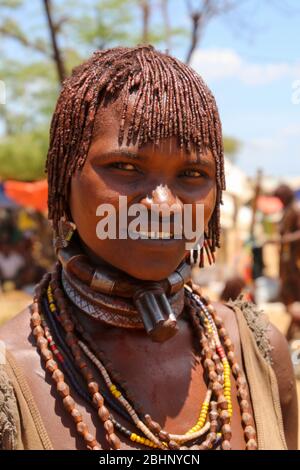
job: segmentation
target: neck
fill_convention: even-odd
[[[106,261],[87,246],[83,240],[78,236],[77,238],[78,244],[83,254],[85,254],[88,258],[91,264],[99,268],[115,270],[117,272],[123,272]]]
[[[84,320],[89,329],[95,329],[95,321],[100,321],[112,326],[133,329],[145,329],[153,341],[163,342],[175,335],[178,330],[176,318],[182,313],[184,301],[184,284],[190,276],[190,268],[184,261],[173,274],[163,281],[157,282],[142,281],[131,277],[125,273],[114,268],[99,258],[91,262],[91,251],[78,240],[74,240],[66,247],[58,250],[58,256],[63,268],[61,278],[65,292],[73,305],[83,312],[90,320]],[[107,324],[104,330],[107,332]],[[103,328],[99,328],[103,333]]]

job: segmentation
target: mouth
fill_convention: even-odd
[[[144,240],[165,240],[163,241],[170,240],[180,240],[181,238],[176,237],[175,239],[174,233],[162,231],[139,231],[129,230],[128,233],[129,237],[135,240],[139,239]]]

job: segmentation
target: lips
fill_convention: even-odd
[[[130,237],[131,235],[135,240],[138,236],[138,238],[145,239],[154,239],[161,240],[174,239],[174,234],[170,232],[144,231],[136,231],[132,230],[128,232]]]

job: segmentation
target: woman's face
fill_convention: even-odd
[[[99,110],[95,124],[93,137],[87,158],[82,170],[72,177],[70,203],[71,213],[84,246],[91,259],[99,263],[104,261],[124,271],[134,277],[145,280],[162,280],[172,273],[188,253],[185,238],[164,240],[138,239],[99,239],[96,232],[96,227],[101,218],[95,214],[98,205],[110,203],[115,209],[117,222],[119,218],[119,196],[127,196],[127,207],[140,202],[149,211],[153,204],[162,204],[166,207],[171,206],[182,209],[184,204],[192,204],[193,228],[196,221],[196,204],[202,203],[204,207],[204,223],[206,227],[214,209],[216,198],[216,172],[214,159],[210,151],[198,158],[196,151],[189,152],[178,147],[176,138],[164,139],[155,147],[151,142],[139,149],[134,145],[120,147],[118,142],[121,108],[121,97],[115,103]],[[129,223],[137,216],[132,216],[127,218]],[[171,218],[170,232],[173,231]],[[125,143],[127,131],[125,126]],[[129,116],[131,111],[129,104]],[[149,233],[151,228],[149,223]]]

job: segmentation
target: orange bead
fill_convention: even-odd
[[[97,393],[94,393],[93,398],[93,403],[99,408],[103,406],[104,402],[104,400],[102,396],[99,392],[95,392]]]
[[[67,410],[67,411],[71,412],[75,407],[75,403],[71,396],[70,395],[68,396],[63,399],[63,403],[65,407]]]
[[[52,373],[56,371],[58,368],[58,366],[55,360],[51,359],[49,359],[46,363],[45,367],[47,368],[45,369]]]
[[[65,382],[61,381],[57,383],[57,387],[56,387],[58,392],[60,396],[64,398],[68,396],[70,394],[70,390],[68,385]]]
[[[76,424],[80,422],[82,422],[82,416],[80,412],[75,408],[71,411],[71,415],[73,419]]]
[[[98,415],[103,422],[105,422],[108,418],[109,420],[110,414],[108,410],[105,406],[102,406],[98,411]]]
[[[82,421],[76,424],[76,428],[78,433],[83,436],[88,433],[88,428],[86,424]]]
[[[64,374],[58,369],[57,369],[53,372],[52,377],[55,382],[59,382],[64,380]]]

